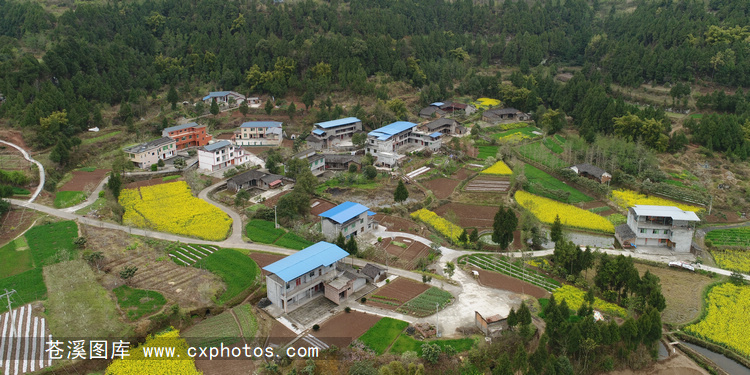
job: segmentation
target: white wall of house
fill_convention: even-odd
[[[354,234],[359,235],[369,232],[372,228],[372,224],[370,218],[366,211],[343,224],[339,224],[327,218],[322,218],[321,223],[321,230],[324,235],[331,240],[336,240],[340,231],[347,239]]]
[[[635,215],[632,209],[629,209],[627,223],[636,235],[636,246],[668,247],[669,242],[673,242],[673,248],[675,252],[689,252],[692,244],[692,240],[694,233],[694,229],[688,221],[680,220],[673,220],[670,225],[648,222],[645,217]]]
[[[271,274],[266,276],[267,290],[267,298],[274,304],[280,307],[286,307],[286,311],[291,311],[300,306],[299,303],[304,301],[317,293],[322,293],[322,289],[318,291],[314,291],[315,287],[320,283],[329,281],[336,276],[336,262],[330,266],[321,266],[286,283],[275,275]]]

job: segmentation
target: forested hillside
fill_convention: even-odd
[[[575,117],[586,139],[592,140],[595,133],[615,133],[614,118],[635,110],[608,97],[610,82],[625,86],[702,81],[734,86],[750,85],[750,36],[749,3],[742,0],[682,1],[640,1],[621,12],[608,3],[577,0],[509,1],[478,4],[471,1],[356,1],[321,3],[312,0],[290,3],[216,1],[179,1],[80,3],[57,16],[35,2],[0,0],[0,89],[5,98],[0,115],[21,128],[37,128],[36,146],[54,146],[57,132],[69,137],[101,121],[100,104],[121,105],[119,120],[126,121],[138,111],[130,106],[166,86],[213,82],[217,88],[258,92],[281,96],[290,92],[309,98],[340,90],[388,98],[368,77],[383,73],[423,90],[422,101],[443,98],[455,90],[460,94],[495,96],[531,112],[540,104],[561,108]],[[523,83],[519,77],[515,91],[500,88],[500,76],[486,73],[499,66],[518,66],[524,74],[540,64],[551,66],[583,66],[582,74],[563,90],[542,77]],[[741,91],[731,108],[717,100],[704,100],[701,105],[738,113],[732,123],[745,123],[746,98]],[[746,157],[744,136],[732,142],[713,141],[698,129],[696,140],[721,150],[734,150]],[[668,149],[669,126],[665,120],[647,142],[660,151]],[[67,121],[39,121],[62,109],[66,111]],[[640,118],[663,120],[663,114],[654,113]],[[716,125],[730,130],[738,126],[729,125]],[[522,86],[532,92],[517,91]],[[687,94],[675,92],[678,99]]]

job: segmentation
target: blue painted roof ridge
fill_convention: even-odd
[[[348,256],[348,253],[336,245],[323,241],[321,241],[302,250],[279,260],[263,268],[265,270],[276,275],[284,281],[288,282],[313,270],[321,266],[328,266]]]
[[[314,125],[316,125],[322,128],[327,128],[344,125],[353,123],[357,122],[361,122],[361,120],[355,117],[349,117],[340,119],[315,123]]]
[[[336,222],[341,224],[346,222],[359,215],[364,212],[368,211],[369,208],[361,204],[349,201],[347,201],[320,214],[318,216],[331,219]]]

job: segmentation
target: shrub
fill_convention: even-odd
[[[312,328],[314,332],[315,331],[317,332],[320,328],[320,326],[318,324],[314,324]]]
[[[157,171],[158,169],[158,168],[157,164],[152,164],[150,168],[152,172],[153,171]]]
[[[360,300],[360,302],[364,304],[365,302],[366,304],[367,299],[366,297],[362,297]]]
[[[347,306],[344,311],[346,312],[344,313],[350,313],[351,311],[351,307],[349,307]]]

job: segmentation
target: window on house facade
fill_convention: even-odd
[[[669,234],[669,230],[664,230],[663,234]]]
[[[659,231],[655,229],[652,231],[652,234],[658,234]]]
[[[645,234],[646,233],[646,229],[640,229],[640,233]]]

